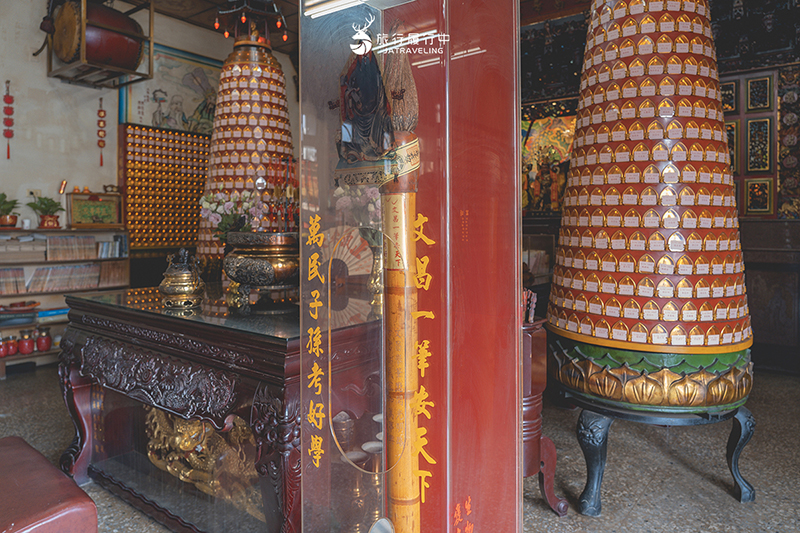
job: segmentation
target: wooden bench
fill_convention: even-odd
[[[94,502],[72,479],[54,466],[41,454],[20,437],[11,436],[0,439],[0,531],[6,533],[97,533],[97,510]]]

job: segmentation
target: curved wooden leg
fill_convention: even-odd
[[[92,450],[91,441],[92,441],[91,380],[81,377],[77,366],[67,361],[59,364],[59,371],[62,394],[75,428],[75,437],[70,446],[63,452],[59,462],[61,470],[72,476],[79,485],[89,481],[87,470],[90,462]]]
[[[754,487],[741,476],[738,463],[739,457],[743,449],[750,440],[753,434],[755,426],[755,419],[748,409],[744,407],[740,407],[735,417],[732,429],[727,445],[727,452],[726,456],[728,465],[734,480],[734,489],[737,499],[741,502],[750,502],[755,500],[755,492]]]
[[[552,441],[546,436],[540,437],[540,456],[541,460],[539,474],[538,474],[540,490],[548,504],[558,516],[562,517],[566,515],[568,510],[568,503],[566,499],[561,499],[556,496],[554,492],[554,478],[557,458],[556,455],[556,449]]]
[[[601,511],[600,489],[607,457],[607,440],[612,418],[584,409],[580,415],[577,427],[577,437],[585,458],[587,470],[587,482],[579,500],[579,510],[581,514],[592,516],[599,516]]]

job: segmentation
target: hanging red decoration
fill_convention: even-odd
[[[14,98],[10,93],[10,80],[6,80],[5,85],[5,93],[3,97],[4,106],[3,109],[4,116],[3,120],[3,124],[5,128],[3,131],[3,135],[7,140],[7,159],[10,159],[10,139],[13,138],[13,129],[14,121],[11,117],[14,112],[13,104],[14,102]]]
[[[105,126],[106,128],[106,112],[102,106],[102,98],[99,98],[99,108],[97,113],[98,119],[97,124],[98,128],[97,133],[98,139],[97,144],[100,149],[100,166],[104,166],[103,155],[103,149],[106,143],[105,139],[106,135]]]
[[[219,29],[220,25],[218,16],[216,19],[215,17],[214,27],[215,29]]]

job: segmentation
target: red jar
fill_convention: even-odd
[[[4,343],[7,348],[7,355],[9,356],[17,354],[18,350],[18,343],[15,335],[10,335]]]
[[[0,336],[0,358],[4,357],[8,354],[8,349],[4,339]]]
[[[35,347],[35,342],[32,336],[32,330],[23,330],[19,333],[21,334],[21,338],[18,343],[18,347],[19,353],[25,355],[29,354],[33,352]]]
[[[49,333],[50,327],[39,327],[38,329],[39,335],[36,339],[36,347],[38,351],[43,352],[50,350],[52,347],[52,338]]]

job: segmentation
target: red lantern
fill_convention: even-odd
[[[12,105],[14,102],[14,98],[10,93],[10,80],[6,80],[5,85],[5,93],[3,97],[3,102],[6,104],[3,109],[3,113],[7,116],[3,120],[3,125],[7,128],[3,130],[3,135],[7,140],[7,159],[10,159],[10,144],[9,140],[13,137],[13,131],[12,129],[14,122],[12,118],[10,118],[14,112]]]
[[[104,120],[106,116],[106,111],[102,107],[102,97],[99,100],[99,108],[97,114],[99,118],[97,122],[98,127],[97,134],[99,139],[97,143],[100,150],[100,166],[103,166],[103,150],[105,143],[104,139],[106,135],[105,127],[107,122]]]

